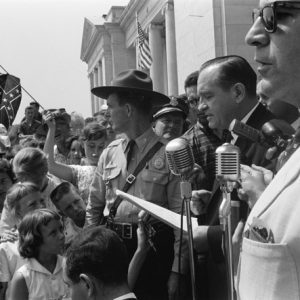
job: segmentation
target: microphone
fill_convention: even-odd
[[[177,138],[170,141],[166,146],[165,150],[167,159],[171,172],[175,175],[180,175],[184,180],[186,177],[194,168],[195,162],[192,150],[190,145],[186,139],[182,138]]]
[[[240,177],[240,150],[238,147],[228,143],[225,143],[216,149],[215,157],[216,161],[216,176],[219,181],[224,182],[231,182],[238,181]]]

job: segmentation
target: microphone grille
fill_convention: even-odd
[[[229,144],[225,144],[217,148],[215,157],[216,159],[216,176],[222,177],[226,180],[231,181],[235,181],[239,179],[240,175],[240,152],[239,148],[233,145]]]

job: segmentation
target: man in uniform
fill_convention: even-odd
[[[91,187],[86,214],[86,225],[98,225],[101,219],[108,216],[111,210],[112,206],[116,212],[113,221],[108,222],[109,227],[118,232],[125,242],[130,255],[133,255],[137,245],[136,236],[139,209],[124,200],[115,209],[114,205],[116,198],[115,189],[122,189],[126,181],[131,183],[128,193],[168,208],[177,213],[181,212],[182,202],[180,191],[179,178],[171,174],[166,160],[165,147],[167,141],[160,137],[156,136],[151,127],[151,117],[154,107],[161,106],[169,102],[169,97],[153,91],[151,78],[144,72],[136,70],[126,70],[117,75],[113,80],[111,86],[96,87],[91,92],[99,97],[107,99],[108,111],[110,113],[113,129],[117,133],[123,133],[126,138],[114,141],[102,152]],[[150,250],[142,269],[135,290],[138,299],[179,299],[178,291],[179,279],[182,284],[185,278],[180,276],[187,272],[188,261],[186,244],[182,245],[180,253],[179,249],[180,237],[179,232],[175,231],[175,242],[173,231],[159,223],[152,225],[156,231],[153,241],[155,248]],[[158,146],[141,170],[134,177],[132,174],[143,157],[152,150],[154,145]]]

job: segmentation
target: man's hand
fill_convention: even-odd
[[[247,201],[250,208],[252,208],[266,187],[271,181],[273,177],[273,173],[269,170],[265,169],[265,168],[254,165],[251,167],[245,165],[241,165],[241,188],[239,188],[238,193],[241,200]]]
[[[211,192],[206,190],[194,190],[193,192],[192,190],[191,209],[191,210],[195,216],[201,215],[201,214],[205,213],[205,212],[211,196]]]

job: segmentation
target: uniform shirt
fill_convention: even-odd
[[[126,155],[128,150],[127,145],[128,141],[124,139],[120,139],[112,142],[103,152],[100,157],[95,173],[90,190],[86,214],[86,225],[97,225],[103,215],[108,216],[111,207],[116,197],[115,190],[123,188],[127,176],[134,170],[138,163],[155,143],[159,141],[164,144],[155,154],[137,176],[136,180],[131,186],[128,193],[148,201],[167,208],[177,213],[181,212],[182,201],[180,190],[180,177],[171,174],[167,162],[165,152],[165,145],[168,142],[162,138],[156,136],[151,128],[135,139],[136,145],[127,172],[127,162]],[[140,209],[124,199],[119,206],[115,218],[115,222],[122,222],[137,223]],[[175,242],[174,246],[175,256],[172,271],[178,272],[179,231],[175,231]],[[185,273],[188,262],[186,245],[183,245],[181,264],[181,270]]]

